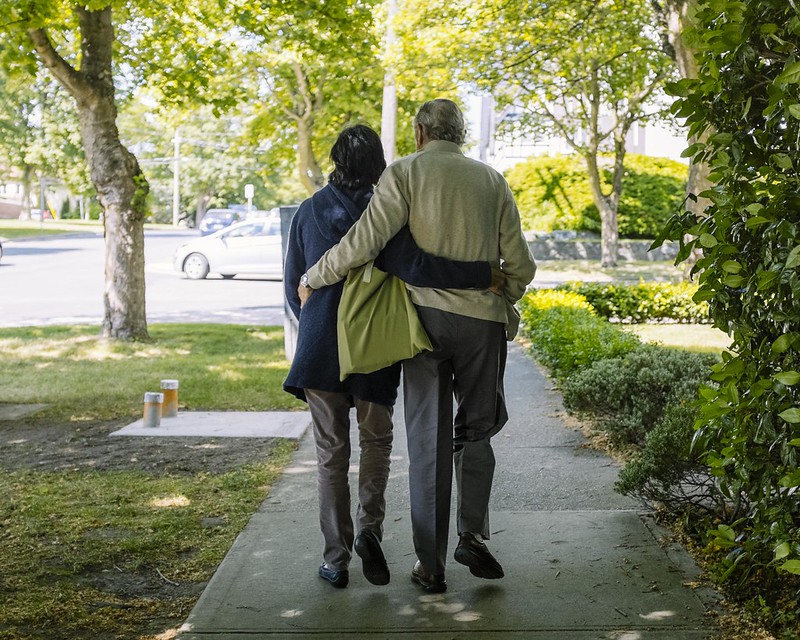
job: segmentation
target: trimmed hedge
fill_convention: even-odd
[[[706,301],[694,302],[693,297],[697,290],[697,284],[685,282],[675,284],[651,282],[630,285],[592,282],[573,282],[558,286],[558,290],[568,291],[582,295],[601,317],[622,322],[637,323],[656,321],[669,321],[679,323],[710,323],[708,304]]]
[[[541,362],[550,369],[555,377],[564,378],[598,360],[622,355],[635,349],[640,343],[637,337],[620,331],[602,318],[598,317],[586,298],[578,294],[564,291],[540,290],[528,294],[520,301],[520,313],[523,330],[532,343],[532,348]]]
[[[506,176],[521,212],[524,229],[548,232],[563,229],[600,232],[599,213],[592,199],[584,160],[576,154],[556,156],[537,156],[522,162],[509,169]],[[679,209],[685,195],[685,184],[688,173],[687,165],[676,161],[628,153],[625,159],[626,171],[623,180],[623,189],[618,211],[619,233],[622,238],[655,238],[672,214]],[[610,183],[611,157],[600,159],[609,168],[603,170],[603,178]]]

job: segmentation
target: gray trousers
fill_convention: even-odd
[[[385,511],[385,491],[388,480],[393,437],[392,406],[363,401],[346,394],[306,389],[305,393],[311,414],[317,452],[319,519],[324,541],[323,559],[326,565],[335,570],[347,570],[352,554],[354,535],[348,474],[350,463],[350,409],[355,406],[359,432],[360,454],[358,476],[358,504],[356,518],[359,530],[371,530],[382,540]]]
[[[495,465],[495,459],[490,439],[507,423],[503,383],[507,349],[504,324],[472,318],[425,307],[418,307],[419,316],[434,346],[434,351],[421,354],[403,364],[405,408],[409,458],[409,484],[413,538],[417,556],[427,573],[444,574],[448,546],[451,494],[454,468],[457,488],[457,533],[470,532],[489,538],[488,508]],[[457,403],[453,417],[453,398]]]

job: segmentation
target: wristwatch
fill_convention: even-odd
[[[300,278],[300,286],[311,289],[312,288],[309,283],[309,277],[307,273],[304,273]]]

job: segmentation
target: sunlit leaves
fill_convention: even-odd
[[[706,393],[699,426],[707,461],[735,500],[741,500],[749,516],[729,525],[741,553],[730,561],[729,573],[769,564],[789,573],[800,573],[800,533],[797,526],[800,510],[795,490],[800,486],[796,452],[800,436],[800,201],[800,179],[795,165],[800,148],[800,64],[795,59],[800,42],[800,17],[792,4],[757,0],[699,2],[696,29],[691,35],[701,54],[699,79],[670,85],[669,91],[678,98],[671,111],[683,117],[692,133],[711,132],[707,142],[687,150],[686,155],[709,162],[716,185],[708,194],[711,203],[702,216],[677,215],[664,233],[681,244],[683,257],[687,249],[703,251],[695,269],[699,283],[698,298],[708,299],[715,325],[729,332],[733,338],[732,355],[713,375],[719,387]],[[710,532],[716,541],[731,540],[730,531],[719,528]]]

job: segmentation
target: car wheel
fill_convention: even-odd
[[[3,249],[1,244],[0,246],[0,259],[2,259],[3,253]]]
[[[228,273],[224,274],[221,274],[222,278],[226,279],[230,279],[234,278],[236,274],[233,274]]]
[[[201,253],[191,253],[185,260],[183,266],[183,270],[189,279],[205,279],[209,272],[209,265],[207,260]]]

